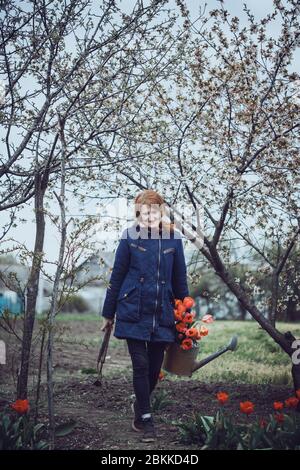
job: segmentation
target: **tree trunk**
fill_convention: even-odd
[[[238,306],[240,311],[239,318],[237,318],[241,321],[245,321],[246,319],[247,311],[241,303],[238,304]]]
[[[292,362],[292,356],[294,352],[292,345],[296,338],[289,332],[283,333],[279,332],[271,322],[267,319],[264,316],[251,301],[243,288],[232,279],[226,270],[218,254],[213,247],[211,251],[213,257],[216,273],[226,284],[235,295],[242,305],[272,338],[289,356]],[[295,389],[297,391],[300,387],[300,364],[296,365],[292,363],[292,375]]]
[[[46,327],[47,326],[43,325],[41,342],[39,358],[39,362],[37,378],[36,393],[35,406],[35,410],[34,419],[36,425],[38,421],[39,407],[40,395],[41,387],[42,369],[44,353],[44,349],[46,334]]]
[[[32,265],[27,286],[27,300],[26,304],[24,322],[22,343],[21,362],[20,370],[18,378],[17,391],[17,397],[20,399],[26,399],[28,392],[28,382],[29,366],[33,331],[36,311],[36,302],[37,298],[41,264],[44,244],[45,222],[43,205],[45,190],[42,186],[42,179],[40,174],[38,171],[35,177],[35,217],[36,225],[35,244]]]
[[[285,352],[289,355],[292,365],[292,376],[295,391],[300,389],[300,365],[292,363],[292,356],[295,351],[292,347],[293,342],[297,339],[290,332],[282,333],[277,330],[259,311],[255,305],[253,305],[245,292],[235,281],[231,279],[228,272],[223,269],[216,272],[223,280],[238,299],[243,306],[261,326],[283,350]],[[300,401],[297,410],[300,411]]]
[[[49,328],[47,348],[47,388],[48,404],[49,426],[49,442],[50,450],[53,450],[55,446],[55,422],[54,407],[53,384],[53,363],[54,341],[54,336],[53,329],[58,307],[59,285],[63,270],[65,249],[67,228],[65,209],[65,165],[66,145],[64,135],[64,122],[60,115],[58,115],[58,119],[60,127],[60,137],[62,144],[61,177],[61,189],[59,197],[54,190],[54,193],[60,205],[61,219],[61,236],[59,256],[55,277],[53,288],[50,310],[49,309],[48,322]]]
[[[297,390],[300,390],[300,364],[297,365],[293,364],[292,369],[292,373],[294,385],[295,392]]]

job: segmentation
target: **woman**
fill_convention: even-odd
[[[164,214],[164,199],[154,190],[145,190],[135,197],[135,208],[136,220],[134,225],[124,230],[115,255],[115,259],[102,311],[102,315],[105,319],[102,330],[112,326],[116,312],[116,322],[114,336],[120,339],[126,339],[129,353],[131,357],[133,372],[133,386],[136,399],[132,406],[135,416],[132,422],[132,427],[135,431],[142,432],[141,441],[148,442],[155,440],[156,434],[154,423],[150,408],[150,396],[157,383],[164,356],[164,352],[167,345],[175,340],[175,323],[174,314],[175,298],[182,300],[189,295],[185,260],[182,240],[180,232],[174,229],[174,224],[168,224],[162,221]]]

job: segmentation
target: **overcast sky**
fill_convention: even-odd
[[[273,10],[272,6],[273,2],[270,0],[246,0],[242,1],[236,0],[227,0],[223,3],[230,13],[239,17],[241,25],[246,24],[246,16],[242,9],[245,2],[257,19],[261,18]],[[34,241],[34,214],[32,209],[33,203],[33,199],[30,204],[26,206],[22,212],[22,217],[29,221],[17,229],[11,231],[9,234],[22,243],[26,245],[29,249],[33,249]],[[57,258],[59,243],[59,238],[55,230],[48,219],[47,220],[45,243],[45,249],[46,257],[53,261]],[[199,6],[204,6],[205,2],[193,0],[188,0],[187,5],[194,19],[199,15]],[[129,12],[131,7],[135,2],[127,0],[119,2],[125,11]],[[69,202],[69,215],[76,215],[80,213],[80,208]],[[219,2],[215,0],[207,0],[207,10],[213,9],[219,7]],[[85,209],[89,213],[96,213],[96,202],[89,202],[89,206]],[[271,34],[274,38],[278,34],[279,28],[279,24],[273,24]],[[292,66],[296,69],[299,63],[299,50]],[[58,207],[51,209],[58,214]],[[170,1],[170,5],[175,4],[175,2]],[[49,272],[52,271],[50,266]]]

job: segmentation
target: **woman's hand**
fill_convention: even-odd
[[[105,331],[106,329],[111,327],[113,325],[114,321],[114,319],[112,319],[104,318],[104,320],[102,326],[101,331]]]

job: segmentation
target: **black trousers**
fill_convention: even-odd
[[[150,396],[156,385],[158,380],[161,367],[163,361],[165,348],[170,343],[166,342],[161,342],[147,341],[129,338],[126,338],[129,353],[131,357],[133,373],[133,386],[136,398],[141,414],[151,413],[150,404]]]

